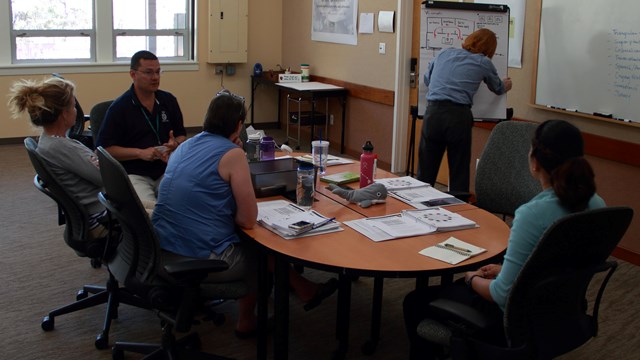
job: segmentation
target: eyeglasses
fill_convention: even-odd
[[[244,107],[245,103],[245,98],[242,96],[233,93],[227,89],[223,89],[216,93],[216,97],[221,96],[229,96],[238,101],[241,102],[242,106],[240,113],[240,115],[243,119],[245,115],[246,117],[246,111]]]
[[[235,99],[241,101],[244,106],[245,100],[245,98],[244,97],[233,93],[226,89],[224,89],[215,94],[217,95],[215,96],[230,96]]]
[[[154,71],[150,69],[142,70],[135,69],[133,70],[142,74],[147,77],[153,77],[154,75],[161,76],[163,72],[163,70],[159,69]]]

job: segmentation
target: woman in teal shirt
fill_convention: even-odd
[[[497,324],[501,325],[505,303],[514,281],[528,257],[535,247],[546,229],[559,219],[571,213],[606,206],[604,201],[596,192],[593,169],[583,155],[583,140],[579,130],[567,122],[559,120],[549,120],[538,126],[532,140],[529,161],[531,174],[540,181],[543,191],[516,210],[506,253],[502,265],[495,264],[484,266],[477,270],[465,273],[464,283],[458,282],[444,289],[431,287],[414,291],[407,295],[404,302],[405,321],[411,344],[411,359],[417,358],[424,359],[433,358],[441,350],[438,346],[420,338],[416,333],[417,324],[426,317],[436,317],[429,313],[427,303],[438,297],[446,297],[469,305],[498,319]],[[500,327],[494,333],[501,337],[502,332]]]

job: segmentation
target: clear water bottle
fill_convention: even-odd
[[[260,160],[273,160],[275,157],[275,142],[272,137],[266,136],[264,136],[260,141]]]
[[[248,136],[248,140],[245,144],[245,150],[248,161],[260,161],[260,133],[255,133]]]
[[[299,162],[297,170],[296,201],[298,206],[306,210],[311,209],[314,199],[314,168],[313,164],[305,162]]]

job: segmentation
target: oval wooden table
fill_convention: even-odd
[[[266,328],[268,287],[266,254],[275,258],[274,292],[275,303],[274,359],[286,359],[288,355],[289,292],[288,287],[288,271],[290,264],[297,264],[338,274],[340,285],[338,295],[337,324],[336,329],[339,344],[333,358],[343,358],[346,353],[348,344],[351,280],[355,276],[374,276],[374,301],[371,350],[375,349],[379,330],[380,303],[382,298],[382,278],[417,278],[417,284],[425,284],[428,277],[441,276],[448,280],[456,273],[478,268],[482,265],[500,260],[506,248],[510,231],[508,226],[496,216],[469,204],[447,207],[476,222],[480,227],[470,229],[439,233],[380,242],[375,242],[347,226],[342,224],[343,231],[302,238],[287,240],[261,226],[257,226],[250,230],[244,230],[245,234],[256,242],[264,250],[260,263],[258,316],[259,322],[258,359],[267,359],[267,335]],[[386,203],[363,209],[332,194],[322,186],[318,186],[315,202],[313,208],[324,216],[334,217],[341,222],[366,217],[396,213],[411,206],[389,196]],[[443,241],[451,236],[488,250],[456,265],[451,265],[419,254],[420,250]],[[328,173],[346,171],[356,165],[330,166]],[[388,173],[379,171],[378,177],[394,176]],[[259,201],[271,200],[275,198],[266,198]]]

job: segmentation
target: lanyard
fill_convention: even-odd
[[[159,130],[159,115],[160,114],[156,113],[155,120],[156,126],[154,127],[145,111],[141,105],[140,109],[147,122],[154,133],[158,142],[158,145],[162,145],[162,144],[160,140],[158,132]]]

